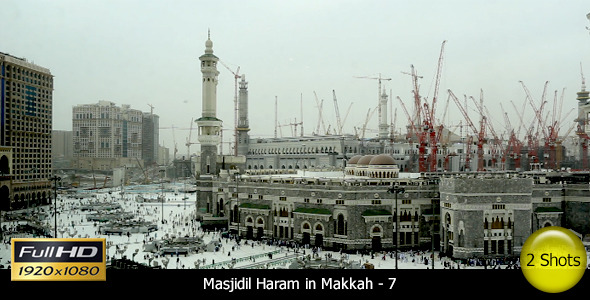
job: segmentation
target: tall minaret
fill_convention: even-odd
[[[237,129],[238,133],[238,138],[237,155],[246,155],[248,151],[249,145],[249,136],[248,131],[250,130],[249,126],[248,115],[248,84],[245,79],[245,75],[241,75],[241,81],[239,85],[239,95],[238,118],[238,125]]]
[[[210,34],[208,34],[208,39],[205,44],[205,53],[198,58],[201,62],[202,82],[202,117],[196,120],[199,130],[199,134],[198,138],[201,148],[200,175],[210,174],[215,175],[218,173],[217,166],[217,159],[218,147],[221,141],[220,137],[222,121],[216,117],[216,90],[219,72],[216,67],[219,59],[213,54],[212,43],[210,39]]]
[[[384,89],[380,97],[379,110],[379,140],[383,141],[384,140],[388,139],[389,135],[389,127],[387,115],[388,107],[388,96],[385,91]]]

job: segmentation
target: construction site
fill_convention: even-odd
[[[441,172],[559,170],[588,171],[588,148],[587,114],[590,109],[588,93],[585,89],[585,78],[581,71],[581,90],[577,94],[578,110],[562,111],[563,103],[572,99],[564,99],[564,91],[549,91],[549,81],[545,82],[541,98],[535,98],[524,82],[520,81],[524,99],[521,103],[500,103],[501,111],[490,112],[484,100],[484,90],[478,96],[456,95],[453,90],[439,91],[443,67],[445,40],[441,45],[432,98],[426,98],[421,95],[419,82],[422,78],[412,66],[407,75],[411,76],[413,99],[402,99],[398,96],[388,95],[383,87],[384,83],[392,79],[384,77],[357,77],[378,81],[378,91],[376,105],[368,108],[365,121],[360,127],[354,127],[354,133],[343,133],[343,127],[350,112],[351,104],[344,115],[340,115],[336,91],[332,90],[336,120],[333,126],[323,115],[324,100],[319,100],[314,91],[318,114],[317,123],[311,135],[303,135],[303,121],[279,124],[275,107],[275,121],[274,138],[252,138],[247,145],[241,146],[239,138],[231,147],[236,155],[244,155],[246,159],[245,169],[295,169],[336,167],[343,168],[347,159],[357,155],[389,153],[396,161],[402,172]],[[245,117],[243,99],[247,102],[247,93],[240,88],[239,107],[236,103],[236,114]],[[452,124],[448,121],[447,114],[449,110],[459,111],[463,118]],[[406,128],[398,128],[398,108],[404,112]],[[245,130],[236,122],[234,136],[238,137]],[[511,120],[508,116],[508,110],[518,115],[518,120]],[[374,119],[375,114],[378,118],[378,129],[373,129]],[[283,127],[289,127],[289,134],[283,135]]]

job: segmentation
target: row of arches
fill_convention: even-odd
[[[51,195],[45,191],[14,193],[16,194],[11,195],[8,186],[4,185],[0,187],[0,210],[4,211],[22,209],[32,207],[36,207],[42,205],[48,205],[51,201]]]
[[[301,166],[297,164],[293,165],[281,165],[280,169],[308,169],[307,165],[303,165]],[[249,165],[248,164],[247,169],[252,169],[256,170],[259,169],[264,170],[262,169],[273,169],[273,165],[269,165],[265,168],[265,166],[263,165]],[[309,168],[313,168],[316,166],[312,165],[310,165]]]
[[[509,229],[513,228],[512,227],[513,223],[509,217],[506,223],[505,222],[503,217],[500,217],[496,216],[496,218],[491,217],[491,222],[489,222],[487,216],[484,220],[484,229],[504,229],[505,225]]]
[[[256,155],[257,154],[304,154],[327,153],[334,153],[337,149],[334,147],[310,147],[300,146],[302,147],[278,148],[270,148],[252,149],[248,151],[248,154]]]

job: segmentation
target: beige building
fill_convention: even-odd
[[[73,106],[73,167],[78,169],[107,171],[117,167],[126,166],[136,166],[142,163],[142,122],[143,114],[140,110],[131,109],[129,105],[117,106],[113,102],[105,101],[100,101],[96,104],[88,104]]]
[[[0,210],[4,211],[37,206],[50,203],[52,194],[52,184],[50,180],[52,173],[51,141],[52,125],[52,106],[53,76],[49,69],[29,62],[25,59],[16,57],[5,53],[0,53]]]

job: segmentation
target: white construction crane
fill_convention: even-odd
[[[230,69],[223,61],[220,61],[224,67],[234,75],[235,86],[234,89],[235,94],[234,95],[234,144],[235,142],[234,151],[234,155],[238,156],[237,155],[238,148],[237,145],[238,135],[237,131],[238,123],[238,79],[242,78],[239,74],[240,67],[238,66],[235,72]]]
[[[339,109],[335,92],[335,90],[333,90],[333,98],[335,110],[336,117],[337,121],[337,125],[336,134],[340,135],[341,134],[342,124],[340,116]]]
[[[193,119],[192,117],[189,131],[189,135],[188,135],[186,144],[187,148],[187,159],[190,160],[190,145],[193,144],[199,144],[196,142],[191,142],[192,130],[193,129],[194,117]]]
[[[318,119],[318,123],[316,131],[316,134],[320,134],[320,124],[323,131],[321,131],[321,132],[326,133],[326,129],[325,124],[323,118],[323,98],[321,102],[318,99],[316,92],[314,90],[314,94],[319,113]]]
[[[383,78],[381,77],[381,73],[379,73],[378,77],[360,76],[355,76],[356,78],[360,78],[369,79],[378,80],[378,94],[377,101],[379,113],[379,118],[381,118],[381,107],[380,103],[381,97],[382,90],[381,92],[382,81],[389,81],[393,79],[391,78]],[[381,122],[381,120],[379,120],[379,125]]]
[[[176,157],[176,154],[178,150],[177,147],[177,143],[175,137],[174,129],[176,128],[178,128],[173,125],[170,126],[172,127],[161,127],[158,129],[171,129],[172,131],[174,146],[174,154],[173,158],[175,161]]]

